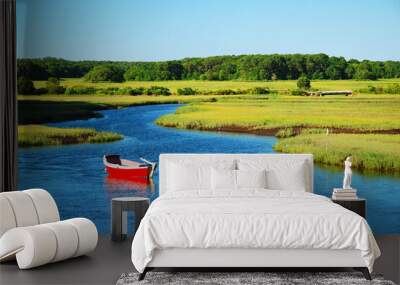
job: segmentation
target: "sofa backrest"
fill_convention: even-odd
[[[279,184],[279,179],[283,180],[289,177],[293,177],[298,176],[298,165],[301,165],[303,171],[301,172],[304,177],[304,191],[313,192],[313,158],[312,154],[161,154],[159,161],[159,194],[161,195],[167,192],[169,187],[168,185],[172,183],[168,179],[175,176],[168,173],[171,168],[170,166],[174,164],[183,164],[190,170],[190,165],[199,166],[213,166],[222,164],[227,165],[233,164],[235,169],[240,169],[241,164],[244,167],[257,167],[259,164],[263,167],[273,169],[278,175],[273,176],[274,184]],[[289,189],[275,189],[278,190],[291,190]]]
[[[60,220],[58,209],[53,197],[45,190],[41,189],[30,189],[23,191],[16,191],[0,193],[0,237],[7,231],[12,228],[19,227],[29,226],[46,223],[55,222]]]

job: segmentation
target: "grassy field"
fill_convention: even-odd
[[[57,145],[83,143],[104,143],[119,140],[123,138],[121,135],[108,132],[100,132],[93,129],[73,128],[60,128],[37,125],[24,125],[18,127],[18,145],[21,147],[42,146]]]
[[[222,98],[213,103],[199,103],[181,107],[173,114],[165,115],[157,119],[156,123],[163,126],[192,129],[252,133],[262,135],[269,135],[284,134],[295,137],[280,140],[275,147],[276,151],[295,153],[313,153],[317,162],[330,165],[342,165],[344,158],[351,153],[354,157],[354,168],[377,170],[391,172],[400,172],[400,95],[373,95],[361,94],[353,97],[336,96],[314,97],[278,96],[271,98],[264,97],[243,99],[227,98]],[[312,131],[324,132],[326,127],[332,133],[328,136],[319,134],[303,134]]]
[[[280,129],[289,127],[302,128],[331,128],[343,132],[355,132],[400,130],[400,95],[359,95],[351,97],[336,96],[314,97],[279,96],[273,99],[269,99],[261,96],[258,99],[254,97],[246,99],[222,98],[214,103],[203,103],[190,105],[179,108],[175,113],[162,116],[157,120],[157,124],[170,127],[207,130],[243,131],[273,135]]]
[[[313,153],[315,161],[323,164],[334,165],[338,165],[342,166],[345,158],[351,154],[353,157],[353,167],[360,169],[368,169],[393,172],[400,172],[400,135],[384,135],[362,134],[310,134],[312,135],[303,134],[295,137],[281,139],[274,147],[276,151],[287,153]]]
[[[369,127],[372,121],[376,122],[376,127],[386,129],[392,127],[390,115],[385,115],[385,124],[381,125],[377,118],[386,112],[388,106],[390,114],[394,108],[398,108],[398,102],[395,96],[357,94],[356,99],[343,97],[305,98],[280,94],[268,97],[281,100],[270,100],[263,102],[266,97],[250,95],[228,95],[220,96],[214,95],[172,96],[138,96],[116,95],[57,95],[19,96],[20,108],[20,124],[64,121],[74,119],[82,119],[100,116],[95,110],[150,104],[211,102],[217,100],[219,104],[208,104],[215,106],[213,113],[205,104],[201,106],[198,114],[191,113],[193,121],[186,115],[179,116],[185,120],[177,122],[177,116],[171,116],[159,121],[160,124],[178,127],[187,127],[202,128],[208,125],[212,128],[229,125],[251,127],[265,129],[265,126],[273,127],[292,126],[302,120],[301,116],[306,112],[311,111],[315,116],[308,116],[305,125],[315,124],[326,126],[326,122],[342,127],[355,124],[359,128]],[[119,83],[90,83],[78,78],[73,79],[69,78],[60,80],[65,87],[76,86],[103,88],[114,87],[147,87],[155,85],[169,88],[174,94],[178,88],[189,87],[201,90],[239,89],[244,90],[260,86],[281,91],[287,91],[296,88],[296,80],[276,81],[158,81],[147,82],[133,81]],[[375,81],[337,80],[324,80],[312,81],[312,87],[324,90],[357,90],[371,85],[386,87],[392,84],[400,84],[400,79],[384,79]],[[360,113],[365,104],[368,108],[368,114],[375,117],[359,116],[355,113]],[[325,108],[333,102],[336,109],[324,114]],[[46,81],[35,81],[35,87],[42,87],[46,86]],[[367,102],[371,100],[379,104],[375,108]],[[342,120],[353,116],[357,122]],[[342,107],[345,114],[337,115]],[[393,100],[395,105],[390,109],[390,105]],[[207,118],[203,117],[203,112],[207,112]],[[334,113],[332,119],[327,115]],[[183,108],[181,112],[189,111]],[[266,114],[265,109],[272,115]],[[330,123],[331,119],[335,122]]]
[[[160,86],[169,88],[175,94],[178,88],[190,87],[200,90],[236,89],[248,89],[256,87],[268,87],[273,90],[284,91],[292,90],[297,88],[296,84],[296,80],[257,81],[211,81],[189,80],[165,81],[131,81],[120,83],[111,83],[107,82],[93,83],[85,81],[79,78],[70,78],[61,80],[61,84],[65,87],[80,86],[101,88],[116,87],[130,87],[134,88],[141,87]],[[356,90],[367,87],[371,85],[378,87],[385,87],[392,84],[400,84],[400,79],[381,79],[376,81],[364,80],[313,80],[311,84],[313,88],[324,90]],[[46,81],[35,81],[35,88],[46,87]]]
[[[205,91],[225,89],[243,90],[258,87],[266,87],[279,91],[279,94],[261,95],[245,95],[141,96],[107,95],[57,95],[19,96],[20,123],[25,124],[81,119],[99,116],[97,110],[149,104],[190,103],[180,108],[173,114],[165,115],[157,119],[156,123],[163,126],[192,129],[252,133],[262,135],[275,135],[279,132],[295,137],[280,140],[275,149],[282,152],[310,152],[314,154],[316,161],[326,164],[341,165],[345,156],[350,154],[354,155],[354,166],[357,168],[399,171],[400,151],[399,143],[400,123],[400,94],[357,94],[348,97],[342,96],[309,97],[291,96],[289,90],[296,89],[296,80],[267,82],[241,81],[179,81],[100,83],[91,83],[76,79],[65,79],[60,82],[65,86],[77,86],[102,88],[115,87],[140,87],[161,86],[169,88],[174,94],[178,88],[189,87]],[[400,79],[390,79],[373,81],[337,80],[312,81],[312,87],[322,90],[358,90],[370,86],[387,87],[393,84],[400,84]],[[305,134],[306,130],[329,128],[331,135]],[[45,81],[36,81],[35,87],[45,87]],[[27,135],[27,140],[33,140],[34,131]],[[325,149],[329,145],[329,154]]]

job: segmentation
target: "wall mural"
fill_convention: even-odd
[[[358,190],[358,195],[367,198],[367,219],[374,232],[381,234],[400,233],[400,62],[357,60],[319,54],[286,54],[203,57],[164,61],[138,61],[132,53],[132,60],[85,60],[68,60],[51,57],[52,53],[31,57],[29,40],[25,40],[18,60],[19,144],[19,188],[45,188],[56,198],[63,219],[80,216],[93,220],[102,234],[110,232],[110,198],[121,196],[144,196],[154,200],[158,195],[158,171],[153,163],[158,163],[159,153],[313,153],[315,160],[314,192],[331,197],[332,189],[342,187],[345,158],[352,155],[352,186]],[[30,7],[22,6],[17,18],[20,25],[27,24],[26,14]],[[115,164],[127,165],[122,170],[114,168]]]

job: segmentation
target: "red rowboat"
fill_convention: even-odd
[[[105,155],[103,158],[103,162],[106,168],[106,170],[110,177],[125,179],[128,179],[134,177],[140,177],[148,179],[152,176],[156,167],[156,163],[150,162],[142,158],[139,158],[144,162],[129,161],[131,160],[121,159],[119,155]]]

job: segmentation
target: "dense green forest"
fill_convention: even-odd
[[[380,78],[400,78],[400,61],[372,61],[366,60],[360,61],[353,59],[347,60],[342,57],[329,56],[325,54],[289,54],[285,55],[273,54],[267,55],[217,56],[202,58],[187,58],[180,60],[153,62],[94,61],[72,61],[55,58],[29,59],[18,59],[18,76],[32,80],[46,80],[50,77],[61,78],[73,78],[82,77],[91,82],[107,81],[120,82],[126,80],[147,81],[168,80],[275,80],[296,79],[303,75],[311,79],[367,79],[374,80]]]

